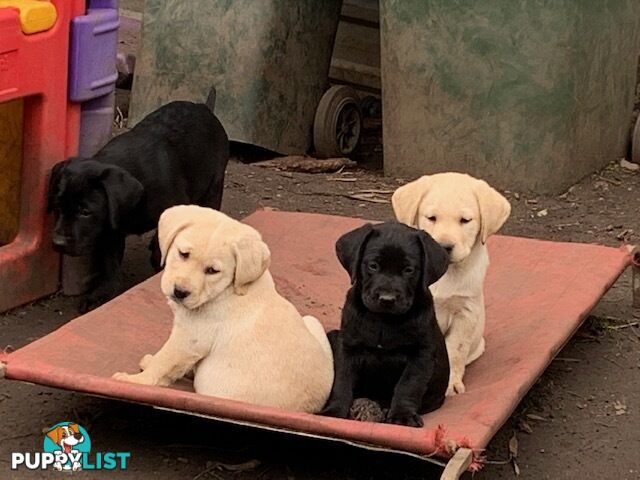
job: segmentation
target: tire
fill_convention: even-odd
[[[315,114],[313,132],[315,151],[318,158],[344,157],[352,153],[357,146],[362,128],[362,117],[356,92],[351,87],[339,85],[332,87],[325,92],[319,103]]]

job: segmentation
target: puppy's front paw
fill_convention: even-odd
[[[450,378],[449,385],[446,392],[446,396],[453,396],[457,394],[461,394],[465,393],[465,386],[461,378]]]
[[[142,357],[142,358],[139,363],[139,366],[142,371],[146,370],[150,363],[153,358],[153,354],[147,354]]]
[[[88,312],[95,309],[112,299],[117,295],[116,290],[105,293],[93,293],[87,294],[80,304],[78,309],[81,314],[89,313]]]
[[[345,405],[341,403],[337,402],[330,402],[317,414],[321,415],[339,418],[347,418],[349,414],[350,405]]]
[[[145,375],[145,371],[137,374],[128,374],[124,372],[117,372],[111,377],[120,381],[144,385],[156,385],[159,383],[148,375]]]
[[[79,313],[84,314],[100,306],[103,302],[100,301],[87,296],[87,297],[82,300],[78,307]]]
[[[387,416],[386,423],[401,425],[418,428],[422,427],[424,425],[422,417],[417,413],[407,412],[398,411],[400,412],[394,412],[390,411]]]

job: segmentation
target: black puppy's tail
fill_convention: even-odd
[[[206,100],[205,103],[212,113],[214,113],[217,93],[215,87],[212,86],[210,90]]]

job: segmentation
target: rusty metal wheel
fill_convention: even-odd
[[[331,87],[323,96],[318,105],[315,116],[313,132],[316,155],[320,158],[342,157],[351,154],[355,149],[358,143],[362,127],[362,117],[359,106],[357,93],[350,87],[341,85]]]

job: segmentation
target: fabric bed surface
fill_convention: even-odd
[[[447,456],[452,444],[482,449],[510,415],[518,403],[606,291],[629,264],[629,255],[623,250],[593,245],[554,242],[495,235],[489,241],[491,263],[485,287],[487,317],[485,354],[468,368],[465,378],[467,393],[447,399],[442,408],[425,416],[425,426],[419,429],[393,425],[359,422],[266,408],[194,394],[185,383],[175,388],[141,386],[115,381],[110,378],[115,371],[135,372],[140,358],[159,349],[169,335],[172,315],[159,286],[158,274],[96,310],[77,318],[54,332],[2,358],[6,365],[5,378],[24,381],[267,427],[338,439],[421,455]],[[271,270],[280,293],[294,303],[301,313],[316,315],[328,330],[337,327],[349,279],[335,257],[334,243],[340,235],[363,224],[365,220],[327,215],[260,210],[243,220],[261,232],[272,253]],[[69,362],[68,347],[74,349],[74,362]]]

